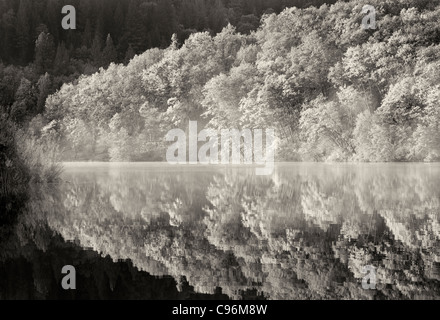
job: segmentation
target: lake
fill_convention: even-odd
[[[204,299],[210,297],[227,299],[440,299],[440,164],[321,164],[277,163],[272,176],[257,176],[253,167],[239,166],[174,166],[158,163],[65,163],[61,184],[44,188],[31,188],[28,194],[2,200],[5,213],[0,229],[0,274],[0,298],[63,299],[111,298],[128,299]],[[77,290],[65,291],[60,286],[62,265],[74,265],[77,271]]]

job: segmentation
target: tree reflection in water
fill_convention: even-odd
[[[273,176],[255,176],[253,168],[170,167],[166,165],[127,164],[123,165],[97,165],[68,165],[64,175],[65,181],[57,191],[45,192],[45,199],[31,199],[32,208],[15,223],[14,240],[5,246],[15,246],[23,257],[31,261],[32,250],[23,249],[30,239],[39,250],[44,252],[56,242],[59,248],[64,248],[64,259],[78,259],[84,255],[77,247],[90,248],[87,256],[100,254],[105,259],[128,260],[139,270],[168,281],[165,287],[156,287],[163,298],[174,298],[178,296],[195,297],[194,293],[211,294],[222,292],[232,299],[255,297],[274,299],[440,299],[440,201],[440,166],[407,164],[369,165],[279,164]],[[100,262],[89,266],[90,272],[113,288],[122,271],[111,264]],[[377,290],[363,290],[361,284],[365,264],[377,267]],[[52,292],[46,272],[33,277],[42,292]],[[66,248],[74,245],[61,240],[75,241],[75,250]],[[61,279],[58,268],[53,268],[53,274]],[[38,221],[46,226],[41,232]]]

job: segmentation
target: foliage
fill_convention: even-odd
[[[48,121],[56,119],[79,119],[91,129],[92,147],[82,158],[93,159],[97,150],[109,150],[114,160],[151,159],[151,155],[141,156],[150,150],[163,150],[165,146],[163,136],[167,130],[177,127],[187,131],[188,120],[198,120],[200,129],[207,127],[218,130],[226,128],[275,128],[278,147],[277,160],[350,161],[433,161],[439,159],[438,134],[439,118],[436,105],[440,51],[437,43],[439,31],[436,22],[440,14],[440,7],[433,3],[392,1],[385,6],[374,2],[377,11],[379,27],[375,30],[362,30],[360,25],[362,17],[360,1],[300,9],[290,7],[277,14],[273,13],[264,15],[258,30],[249,34],[244,34],[230,24],[214,36],[206,32],[194,33],[180,46],[178,37],[173,35],[171,45],[165,49],[151,49],[136,57],[126,66],[113,64],[90,76],[83,76],[75,83],[65,85],[47,100],[45,115]],[[110,127],[115,115],[119,116],[117,132]],[[71,129],[65,127],[59,133],[68,138]],[[111,47],[111,37],[106,44]]]

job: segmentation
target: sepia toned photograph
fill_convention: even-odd
[[[163,314],[202,317],[210,315],[270,315],[270,301],[327,300],[440,300],[440,0],[0,0],[0,300],[147,300],[178,301]],[[211,308],[202,304],[207,300],[226,301]]]

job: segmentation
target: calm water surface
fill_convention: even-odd
[[[3,221],[0,231],[1,248],[0,259],[0,298],[78,298],[203,299],[211,297],[237,299],[257,298],[270,299],[440,299],[440,164],[278,164],[272,176],[256,176],[254,168],[239,166],[235,167],[173,166],[165,164],[96,164],[66,163],[61,185],[45,190],[30,190],[27,197],[22,196],[4,201],[4,210],[12,216],[18,211],[18,217]],[[64,264],[75,265],[79,273],[77,293],[67,293],[60,289],[61,269]],[[375,266],[377,283],[375,291],[362,289],[363,266]]]

